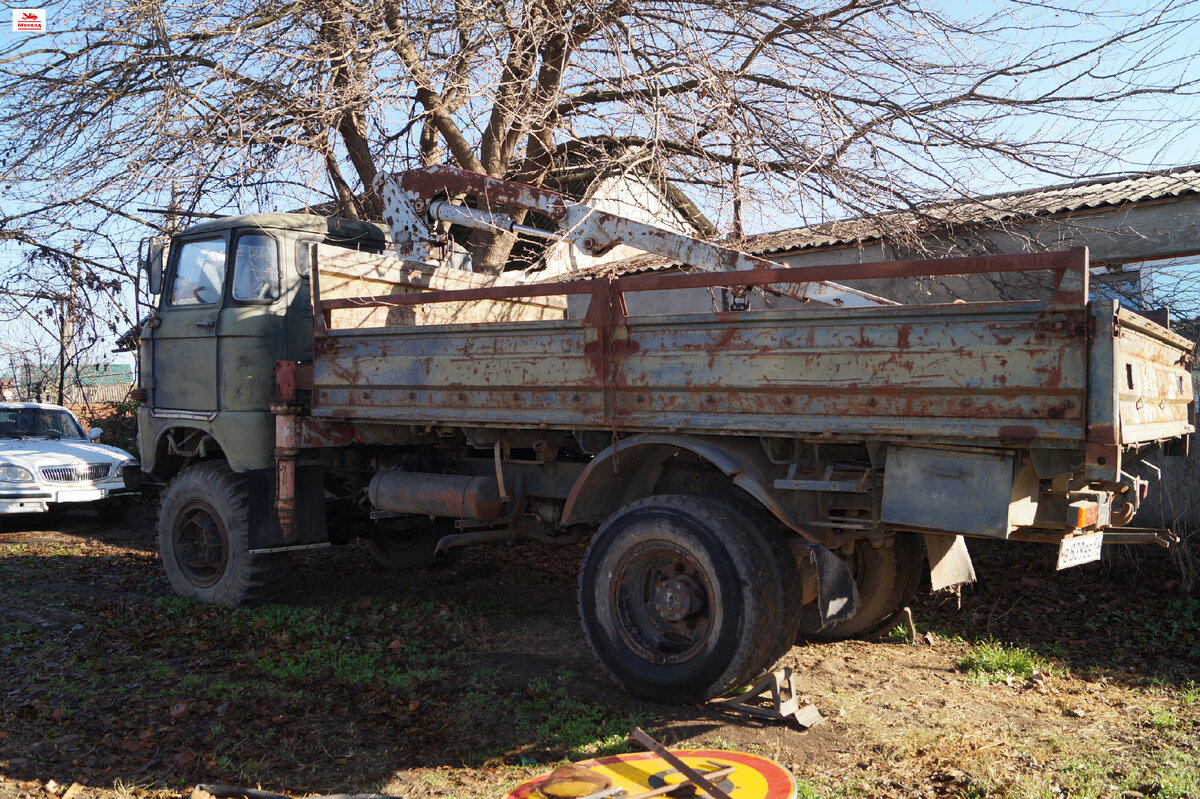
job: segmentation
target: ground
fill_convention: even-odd
[[[626,750],[626,734],[635,723],[671,746],[744,750],[774,759],[793,771],[800,796],[1200,797],[1200,601],[1184,592],[1167,558],[1156,555],[1055,573],[1053,549],[1030,545],[972,545],[982,581],[960,593],[924,597],[913,607],[917,629],[928,641],[911,645],[899,631],[881,641],[810,642],[794,647],[783,662],[795,672],[798,691],[827,718],[811,730],[710,705],[670,706],[637,701],[603,679],[583,639],[575,612],[575,581],[583,545],[551,549],[522,544],[476,547],[445,568],[409,574],[383,572],[358,545],[298,555],[280,603],[239,611],[196,605],[171,595],[155,553],[153,507],[142,506],[123,524],[106,526],[88,514],[0,518],[0,799],[127,799],[187,795],[197,783],[254,786],[286,794],[380,793],[411,797],[494,797],[563,761]]]

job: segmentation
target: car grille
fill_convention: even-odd
[[[78,466],[59,466],[42,468],[40,472],[44,480],[52,482],[91,482],[100,480],[108,477],[111,468],[110,464],[103,463]]]

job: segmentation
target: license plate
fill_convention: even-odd
[[[1061,540],[1057,565],[1057,569],[1060,570],[1090,562],[1100,560],[1103,541],[1103,532],[1097,532],[1089,534]]]
[[[76,490],[69,490],[59,491],[57,495],[56,501],[60,503],[71,502],[84,502],[97,501],[103,499],[105,495],[104,489],[78,489]]]

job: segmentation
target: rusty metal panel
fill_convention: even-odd
[[[327,416],[422,423],[450,423],[576,426],[583,420],[603,418],[603,400],[599,381],[589,355],[589,330],[579,321],[536,321],[516,324],[502,323],[396,328],[385,331],[342,331],[328,340],[327,352],[316,360],[314,372],[314,414]]]
[[[1191,345],[1156,325],[1102,300],[1086,305],[1086,250],[1067,253],[856,265],[814,269],[655,275],[524,286],[482,285],[463,290],[388,291],[387,281],[365,296],[320,297],[327,275],[314,276],[314,298],[318,313],[313,413],[320,417],[427,425],[503,426],[756,435],[885,437],[1001,446],[1084,447],[1092,479],[1118,479],[1121,444],[1184,433],[1191,382],[1178,383]],[[1058,293],[1049,301],[851,308],[809,308],[628,317],[623,292],[864,278],[881,273],[943,274],[1017,270],[1022,264],[1055,272]],[[370,307],[399,309],[490,302],[495,322],[458,324],[407,324],[328,329],[340,310]],[[592,295],[584,319],[537,319],[507,314],[503,305],[564,294]],[[1127,364],[1138,388],[1121,393],[1118,383]]]
[[[1189,423],[1188,411],[1193,401],[1193,385],[1190,372],[1193,346],[1191,342],[1140,316],[1121,308],[1117,314],[1118,336],[1116,340],[1116,371],[1121,443],[1126,444],[1174,437]]]
[[[1011,454],[894,446],[887,448],[886,477],[880,517],[886,523],[986,537],[1006,538],[1009,531],[1009,510],[1015,461]]]
[[[423,423],[451,423],[702,432],[809,434],[845,433],[978,439],[1007,443],[1083,441],[1086,392],[1085,349],[1081,313],[1028,305],[1002,308],[955,305],[919,308],[817,309],[621,318],[607,337],[585,320],[396,328],[383,331],[338,331],[328,339],[314,371],[314,413],[327,416]]]
[[[1120,481],[1121,451],[1119,440],[1118,390],[1116,379],[1115,341],[1118,334],[1116,323],[1117,303],[1111,300],[1097,300],[1089,305],[1089,373],[1090,385],[1088,397],[1087,436],[1085,453],[1086,473],[1088,479],[1115,482]]]
[[[758,432],[912,435],[1025,442],[1034,440],[1077,441],[1082,437],[1086,378],[1081,321],[1076,313],[1026,309],[1001,311],[957,305],[937,308],[833,309],[635,318],[629,320],[628,356],[617,371],[614,414],[622,423],[647,424],[664,415],[682,426],[700,421],[712,430],[732,428]]]

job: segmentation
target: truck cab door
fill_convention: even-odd
[[[152,407],[165,411],[176,410],[214,413],[217,409],[217,327],[223,303],[227,256],[227,236],[217,235],[183,242],[172,248],[166,288],[161,299],[158,325],[152,331],[152,373],[154,377]]]
[[[267,411],[275,396],[274,377],[276,361],[287,357],[286,316],[288,312],[285,292],[281,290],[281,244],[274,234],[263,229],[234,230],[231,280],[226,302],[219,315],[217,353],[219,361],[218,401],[221,410],[238,412]]]

